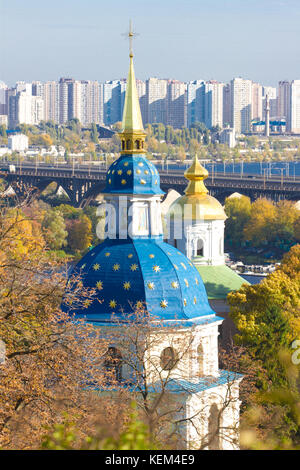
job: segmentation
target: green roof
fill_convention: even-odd
[[[203,281],[207,292],[208,299],[226,299],[228,292],[239,290],[242,284],[249,284],[249,282],[244,279],[240,276],[234,271],[226,265],[222,265],[218,266],[196,266]]]

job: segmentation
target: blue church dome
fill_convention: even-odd
[[[107,240],[97,246],[83,257],[73,270],[72,274],[79,275],[84,287],[97,289],[97,298],[85,308],[75,311],[76,316],[93,322],[110,321],[114,317],[124,320],[138,308],[146,308],[150,315],[162,320],[187,320],[214,314],[208,302],[206,291],[198,271],[186,257],[174,247],[160,240],[128,239],[121,240]]]
[[[111,165],[107,173],[105,193],[114,193],[147,194],[151,195],[156,194],[164,194],[160,187],[160,176],[155,166],[142,154],[136,155],[123,155]]]

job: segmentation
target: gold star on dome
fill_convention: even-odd
[[[141,172],[141,170],[137,169],[136,172],[138,174],[142,173]]]
[[[154,258],[156,256],[153,254],[149,254],[149,258]]]
[[[148,175],[150,173],[148,172],[150,171],[146,170],[145,169],[144,174]]]
[[[116,173],[115,172],[115,170],[112,170],[112,174]]]
[[[140,162],[137,164],[141,167],[144,165],[142,164],[144,163]]]
[[[182,263],[180,263],[185,270],[187,269],[184,263],[180,262]]]
[[[159,272],[160,270],[160,266],[156,265],[153,266],[153,271],[155,272]]]
[[[118,170],[117,174],[118,172],[118,175],[122,175],[122,170]]]
[[[177,281],[173,281],[171,284],[171,286],[173,289],[177,289],[178,287],[178,282]]]
[[[116,263],[113,265],[113,270],[116,271],[118,271],[120,268],[120,264]]]
[[[93,268],[96,272],[97,271],[100,269],[100,265],[97,263],[96,262],[93,266]]]
[[[128,170],[127,173],[129,175],[133,174],[132,173],[132,170]]]
[[[138,268],[137,264],[133,264],[130,266],[130,270],[132,271],[136,271]]]
[[[150,290],[154,290],[155,286],[154,282],[149,282],[148,281],[147,286]]]
[[[87,308],[88,308],[92,301],[90,299],[86,299],[83,303],[84,307]]]
[[[125,290],[129,290],[131,287],[131,285],[129,281],[127,281],[123,283],[123,287]]]
[[[185,307],[187,304],[187,303],[186,299],[183,299],[183,303]]]
[[[198,303],[197,302],[197,300],[195,296],[194,298],[194,304]]]
[[[115,308],[117,304],[115,300],[110,300],[109,304],[110,308]]]
[[[109,179],[109,184],[111,184],[111,179]]]
[[[124,185],[126,184],[126,180],[124,179],[122,179],[121,184]]]
[[[141,301],[137,301],[135,305],[136,308],[139,309],[143,308],[143,302]]]
[[[129,255],[128,253],[128,258],[132,258],[133,256],[134,255],[130,253]]]
[[[175,264],[173,265],[176,270],[178,270],[178,266]]]
[[[144,185],[146,184],[146,181],[143,179],[142,180],[141,178],[140,183]]]
[[[171,253],[169,252],[166,253],[170,256],[171,256]]]
[[[84,269],[86,267],[86,263],[84,263],[81,267],[81,269]]]
[[[109,251],[108,253],[107,251],[105,254],[105,257],[109,257],[110,255]]]
[[[98,290],[102,290],[103,288],[103,282],[101,281],[99,281],[96,283],[96,287]]]
[[[166,308],[168,306],[168,302],[166,300],[162,300],[160,303],[161,308]]]
[[[195,279],[196,285],[200,284],[199,283],[198,279],[196,277]]]
[[[187,279],[184,279],[184,281],[187,287],[189,287],[189,283]]]
[[[124,162],[124,166],[127,167],[128,166],[128,162],[126,162],[128,161]]]
[[[151,174],[154,175],[155,174],[153,170],[151,170]]]
[[[158,182],[159,181],[155,180],[155,184],[158,184]]]

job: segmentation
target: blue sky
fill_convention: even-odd
[[[121,34],[128,30],[128,21],[132,18],[135,29],[139,34],[134,43],[136,76],[142,79],[152,76],[164,78],[174,78],[185,81],[196,79],[215,79],[226,82],[236,75],[252,79],[267,85],[276,85],[279,79],[300,79],[300,0],[125,0],[53,0],[46,2],[39,0],[0,0],[0,79],[12,86],[17,80],[55,80],[62,76],[69,76],[79,79],[92,79],[102,81],[127,76],[128,60],[128,43]]]

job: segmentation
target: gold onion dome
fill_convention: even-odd
[[[227,217],[222,206],[218,200],[208,194],[208,190],[203,181],[208,177],[209,173],[200,163],[196,155],[190,168],[186,170],[184,174],[185,178],[189,180],[189,183],[185,191],[185,196],[179,197],[171,206],[169,210],[169,214],[171,217],[184,215],[182,218],[196,220],[226,220]]]

